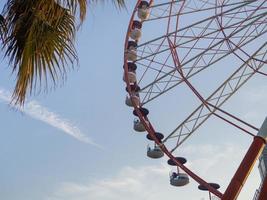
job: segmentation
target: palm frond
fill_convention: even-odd
[[[63,7],[52,0],[47,0],[42,2],[42,0],[36,1],[26,0],[22,1],[18,0],[8,1],[6,8],[7,39],[5,40],[6,54],[10,59],[10,63],[13,67],[13,72],[17,72],[17,80],[13,96],[13,102],[17,104],[23,105],[25,100],[27,91],[31,93],[36,90],[38,82],[41,86],[45,80],[45,89],[50,78],[55,85],[59,79],[64,79],[68,64],[72,65],[77,59],[75,48],[73,44],[76,30],[74,17],[69,10]]]
[[[112,1],[116,4],[121,8],[121,7],[125,7],[125,0],[114,0]]]
[[[79,14],[79,17],[81,22],[83,22],[86,16],[87,6],[87,0],[56,0],[57,4],[61,5],[60,6],[65,8],[68,9],[73,16],[76,16],[78,10]],[[44,1],[46,0],[41,0]]]
[[[0,16],[0,38],[3,42],[4,38],[4,36],[6,32],[6,26],[4,17],[1,15]]]
[[[79,14],[79,25],[83,22],[86,16],[87,4],[87,0],[8,0],[4,8],[5,26],[6,27],[4,45],[5,55],[9,58],[10,64],[13,68],[13,73],[17,73],[17,80],[13,95],[13,103],[23,105],[26,97],[28,93],[37,92],[44,84],[47,89],[48,82],[52,81],[53,85],[57,84],[59,80],[64,80],[69,63],[73,68],[73,65],[78,60],[74,44],[75,34],[77,30],[75,19]],[[120,8],[125,6],[124,0],[111,0]],[[98,0],[88,0],[89,4]],[[0,20],[0,34],[1,32],[1,18]]]

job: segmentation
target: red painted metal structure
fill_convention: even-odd
[[[226,190],[222,198],[222,200],[226,200],[237,199],[238,195],[240,192],[248,176],[254,165],[254,164],[261,153],[263,149],[266,144],[266,140],[261,137],[257,136],[255,136],[253,141],[249,149],[239,167]]]
[[[160,65],[158,74],[151,83],[143,86],[141,90],[144,94],[141,105],[142,106],[157,98],[182,83],[186,84],[201,103],[197,109],[192,112],[189,116],[162,141],[159,141],[156,137],[154,128],[147,117],[142,114],[139,109],[141,107],[133,101],[133,94],[128,77],[127,52],[129,38],[133,21],[134,21],[140,0],[138,0],[130,21],[125,42],[124,73],[128,91],[135,110],[140,120],[149,134],[166,155],[180,168],[198,183],[206,187],[208,191],[223,200],[236,200],[254,164],[266,143],[266,134],[259,129],[236,116],[222,109],[221,106],[255,74],[267,75],[262,70],[266,62],[267,46],[266,41],[260,46],[255,48],[254,52],[247,53],[244,47],[257,39],[266,37],[267,16],[266,12],[267,8],[267,2],[263,0],[259,1],[238,1],[234,0],[226,1],[208,1],[210,0],[200,1],[204,4],[198,7],[196,1],[177,0],[163,1],[149,0],[150,8],[153,11],[160,7],[163,12],[157,16],[155,13],[147,21],[166,20],[166,25],[167,31],[163,35],[138,45],[140,49],[136,63],[147,68],[141,77],[139,84],[154,64]],[[190,137],[210,116],[214,116],[235,127],[253,137],[254,139],[244,158],[226,190],[224,193],[217,190],[212,187],[203,179],[191,170],[175,159],[174,151]],[[206,98],[202,95],[190,81],[191,78],[216,63],[230,55],[235,55],[242,63],[211,95]],[[202,19],[187,26],[180,28],[181,16],[194,14],[201,11],[214,11],[213,15]],[[171,77],[168,82],[159,93],[153,92],[153,86],[162,82],[169,76]],[[259,200],[263,200],[267,199],[267,181],[265,179]],[[157,55],[167,51],[169,52],[169,56],[161,62],[155,62]],[[204,39],[212,41],[206,47],[202,49],[196,46]],[[191,49],[187,51],[186,56],[180,56],[180,50],[188,48],[185,44],[191,44]],[[190,61],[205,59],[203,58],[208,57],[204,66],[198,66],[197,62]],[[173,140],[174,137],[177,140],[176,145],[171,147],[167,146],[169,140]],[[196,55],[191,55],[193,50],[202,51]],[[175,84],[170,85],[174,77],[178,77]],[[193,36],[186,35],[189,30],[194,32]],[[194,126],[189,129],[186,125],[193,122]],[[168,62],[170,57],[174,66],[169,66]],[[196,7],[192,9],[192,5],[187,2],[194,2]],[[167,71],[162,70],[168,67],[173,69]],[[222,48],[223,45],[227,46],[227,49]],[[212,24],[216,24],[216,30]],[[190,57],[187,62],[186,57]],[[230,85],[230,89],[225,89]],[[147,53],[147,49],[151,50]],[[157,43],[156,48],[154,43]]]

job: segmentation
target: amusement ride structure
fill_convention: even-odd
[[[123,80],[125,81],[128,94],[125,101],[126,105],[133,108],[133,114],[137,117],[134,121],[134,130],[138,132],[148,132],[146,138],[154,143],[152,147],[148,147],[147,156],[154,159],[160,158],[165,155],[169,157],[168,164],[177,167],[177,171],[170,174],[170,184],[177,187],[188,185],[190,177],[199,184],[198,189],[209,192],[210,199],[212,194],[223,200],[233,200],[237,198],[254,164],[266,143],[267,133],[267,119],[263,122],[262,126],[258,128],[242,119],[234,113],[226,111],[223,106],[248,80],[255,76],[267,76],[265,71],[267,52],[267,0],[151,0],[144,1],[138,0],[130,20],[125,42],[124,57],[124,71]],[[214,117],[252,138],[253,140],[245,156],[227,188],[223,193],[219,191],[220,185],[206,181],[186,166],[187,159],[176,155],[184,143],[190,142],[191,136],[195,135],[197,129],[207,122],[209,117]],[[175,93],[182,87],[187,88],[199,104],[174,127],[169,127],[170,132],[162,134],[150,120],[148,107],[152,110],[160,103],[160,99],[171,93],[179,95],[181,99],[184,95]],[[267,200],[267,178],[265,178],[259,200]],[[206,82],[203,87],[199,86],[200,81]],[[178,101],[173,107],[181,106]],[[210,75],[217,70],[217,75]]]

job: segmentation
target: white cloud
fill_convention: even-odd
[[[253,87],[246,88],[245,92],[243,92],[240,98],[238,98],[240,104],[242,105],[243,111],[242,117],[247,121],[259,127],[261,126],[261,124],[265,118],[267,110],[266,109],[267,95],[266,90],[267,92],[267,88],[266,85],[257,85],[257,87],[253,86]]]
[[[169,185],[169,179],[168,175],[171,169],[171,167],[166,164],[166,157],[165,161],[161,160],[161,164],[157,165],[153,165],[136,167],[124,167],[116,176],[103,175],[97,180],[91,180],[86,183],[64,182],[51,194],[44,200],[121,200],[125,199],[130,200],[151,200],[174,199],[193,200],[208,199],[208,194],[197,190],[198,184],[192,180],[188,186],[178,188]],[[203,145],[191,146],[186,149],[184,153],[191,157],[195,157],[186,164],[194,171],[204,171],[201,176],[208,181],[220,183],[222,187],[221,190],[222,192],[228,184],[233,174],[239,163],[244,151],[239,145],[227,144],[222,146],[208,145]],[[254,176],[250,176],[248,181],[239,199],[246,200],[252,199],[255,190],[259,184],[259,180],[254,171],[252,172]]]
[[[103,200],[116,200],[120,199],[137,200],[149,200],[155,199],[155,193],[157,195],[158,187],[163,184],[168,184],[168,175],[169,169],[162,165],[157,166],[145,166],[136,168],[130,167],[125,167],[114,177],[99,177],[99,180],[92,183],[85,184],[71,183],[62,183],[61,185],[55,193],[45,200]]]
[[[13,107],[14,107],[24,113],[33,118],[41,121],[60,130],[74,138],[82,142],[84,142],[95,146],[100,147],[99,145],[94,142],[93,141],[93,140],[81,132],[79,128],[57,114],[51,111],[50,111],[45,107],[41,105],[36,101],[30,101],[26,102],[23,108],[14,106],[15,105],[10,104],[12,108]],[[9,103],[11,99],[11,93],[8,91],[0,88],[0,100],[1,100],[6,103]]]

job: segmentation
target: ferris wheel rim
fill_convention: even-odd
[[[247,2],[246,4],[248,4]],[[240,3],[239,2],[239,4],[240,4]],[[242,3],[242,5],[243,5],[243,4]]]
[[[153,138],[155,142],[169,158],[173,160],[176,165],[180,167],[182,169],[191,177],[200,184],[204,185],[210,191],[214,194],[219,197],[222,197],[222,193],[220,192],[216,189],[210,186],[205,180],[201,178],[175,159],[175,155],[174,157],[171,152],[169,152],[167,148],[161,143],[155,135],[155,131],[152,127],[148,127],[147,123],[144,122],[149,119],[145,119],[139,110],[137,104],[133,101],[134,110],[135,110],[140,120],[144,125],[149,135]],[[126,56],[125,56],[128,42],[130,33],[130,27],[134,18],[135,13],[138,6],[141,0],[138,0],[133,13],[132,14],[128,28],[127,35],[125,41],[124,60],[124,73],[126,76],[126,82],[130,98],[132,98],[132,96],[130,88],[130,83],[129,83],[127,74],[128,72],[128,66]],[[150,3],[154,1],[150,0]]]
[[[157,144],[170,159],[171,159],[180,167],[194,179],[194,180],[208,188],[208,190],[214,194],[219,197],[222,197],[222,193],[221,193],[217,190],[211,187],[210,188],[207,182],[206,182],[180,163],[175,160],[175,156],[173,156],[172,152],[168,150],[166,146],[158,140],[158,139],[155,135],[155,131],[151,123],[150,123],[148,118],[141,113],[139,109],[140,107],[133,100],[133,106],[136,113],[140,120],[144,125],[147,131]],[[127,75],[128,71],[128,67],[127,60],[125,54],[127,48],[125,48],[124,53],[124,74],[126,77],[126,82],[130,98],[132,98],[132,92],[130,89],[130,83],[129,83]],[[131,18],[129,25],[125,42],[125,47],[126,47],[129,40],[130,28],[138,5],[141,0],[138,0]],[[154,1],[152,0],[148,1],[150,2],[150,3]]]

